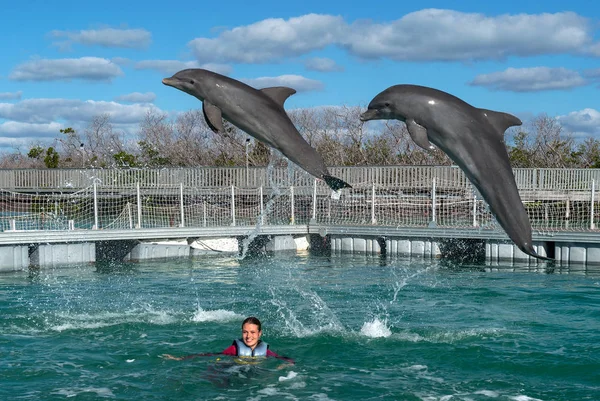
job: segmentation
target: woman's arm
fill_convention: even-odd
[[[231,355],[229,354],[225,354],[226,349],[225,351],[224,351],[220,353],[204,353],[192,354],[184,356],[179,357],[168,354],[165,354],[159,356],[164,359],[177,360],[185,360],[192,359],[198,357],[204,357],[222,355]]]
[[[272,351],[268,349],[267,352],[267,357],[275,357],[275,358],[283,360],[293,365],[295,363],[293,359],[287,357],[281,356]]]

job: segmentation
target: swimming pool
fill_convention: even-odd
[[[521,266],[452,265],[439,260],[393,259],[359,256],[317,256],[293,253],[254,258],[214,257],[156,262],[103,264],[0,274],[0,378],[0,399],[47,400],[77,399],[164,400],[600,400],[600,270],[546,269]],[[256,365],[241,365],[226,357],[204,357],[181,361],[164,360],[159,355],[222,351],[239,335],[241,320],[253,314],[263,321],[263,337],[275,352],[296,359],[296,365],[279,369],[278,361],[268,360]]]

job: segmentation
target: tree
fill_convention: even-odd
[[[271,157],[271,152],[268,146],[257,140],[253,144],[248,156],[250,166],[264,166],[268,165]]]
[[[136,167],[137,165],[137,158],[135,155],[128,153],[124,151],[120,151],[119,153],[113,155],[117,167]]]
[[[45,150],[45,149],[38,145],[36,145],[30,149],[27,155],[30,158],[34,159],[38,159],[44,154]]]
[[[168,158],[161,156],[161,152],[151,144],[143,140],[138,142],[141,151],[140,158],[144,161],[143,166],[150,167],[165,167],[171,164]]]
[[[46,155],[44,158],[44,163],[47,168],[58,168],[59,164],[59,159],[60,159],[59,155],[55,150],[53,147],[49,147],[46,151]]]
[[[529,140],[529,134],[521,131],[522,132],[517,133],[513,138],[514,145],[508,147],[508,151],[510,163],[513,168],[529,168],[535,163],[530,145],[528,144]]]

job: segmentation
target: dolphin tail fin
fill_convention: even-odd
[[[329,187],[336,191],[343,188],[349,188],[353,187],[341,179],[328,175],[323,175],[322,177]]]
[[[555,261],[555,259],[539,255],[534,249],[533,246],[529,245],[530,246],[519,248],[526,254],[541,260],[550,261]]]

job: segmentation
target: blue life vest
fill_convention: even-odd
[[[257,345],[254,350],[253,350],[244,343],[242,339],[236,339],[233,343],[234,346],[235,344],[237,356],[250,357],[266,357],[267,355],[268,344],[264,342],[260,341]]]

